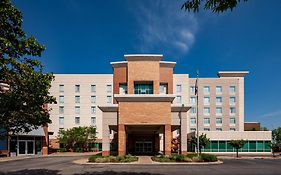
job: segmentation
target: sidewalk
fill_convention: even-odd
[[[138,156],[138,159],[137,164],[153,164],[153,161],[151,160],[151,156]]]

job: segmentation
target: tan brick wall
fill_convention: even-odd
[[[169,67],[161,66],[160,69],[160,83],[167,83],[168,85],[168,94],[173,94],[173,68]]]
[[[114,67],[113,83],[113,93],[115,94],[119,94],[119,86],[122,82],[123,85],[123,83],[127,83],[127,65],[123,65],[125,66],[118,67]],[[115,99],[114,99],[113,103],[117,103]]]
[[[159,81],[160,75],[159,77],[160,70],[159,72],[160,66],[160,65],[159,61],[128,61],[128,94],[134,94],[134,81],[153,81],[153,84],[154,94],[159,94]]]
[[[171,124],[171,103],[169,102],[119,102],[119,119],[118,123],[121,124]]]

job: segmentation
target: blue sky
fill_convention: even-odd
[[[18,0],[12,1],[23,13],[24,30],[30,35],[34,36],[47,47],[41,59],[45,66],[47,72],[62,73],[113,73],[109,62],[123,60],[123,54],[142,53],[160,53],[164,55],[166,61],[177,61],[175,73],[184,73],[194,77],[198,68],[201,77],[215,77],[218,70],[249,70],[250,74],[245,79],[245,121],[259,121],[268,128],[275,128],[281,125],[281,16],[281,1],[271,0],[266,1],[260,0],[251,0],[241,3],[234,11],[221,14],[214,14],[207,12],[194,13],[182,11],[180,7],[183,1],[169,0],[144,0],[140,1],[124,0],[95,0],[30,0],[26,1]]]

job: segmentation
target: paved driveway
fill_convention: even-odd
[[[170,174],[174,175],[178,174],[191,175],[218,175],[222,174],[224,175],[229,174],[238,175],[243,174],[248,175],[252,174],[259,175],[276,175],[281,174],[281,159],[271,160],[273,159],[268,159],[258,160],[254,159],[250,160],[243,159],[235,160],[224,160],[224,164],[216,165],[157,165],[153,164],[149,165],[139,165],[135,164],[129,165],[80,165],[72,163],[75,160],[80,159],[86,157],[44,157],[40,158],[36,158],[6,162],[0,162],[0,174],[9,175],[23,175],[32,174],[41,175],[64,174],[73,174],[96,175],[102,175],[106,174],[113,175],[151,175]]]

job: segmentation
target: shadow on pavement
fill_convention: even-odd
[[[161,175],[159,174],[151,173],[139,172],[141,173],[135,172],[121,172],[107,171],[103,171],[101,172],[87,172],[83,174],[74,174],[77,175]]]
[[[0,171],[0,175],[58,175],[59,173],[59,171],[57,170],[40,169],[35,169],[29,170],[31,169],[24,169],[26,170],[22,170],[10,172],[5,173],[1,172]]]

